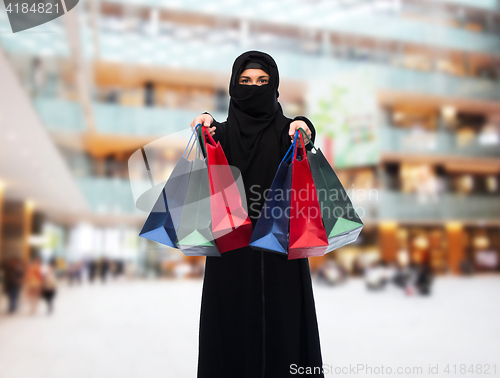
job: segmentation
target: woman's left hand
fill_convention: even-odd
[[[295,131],[301,128],[305,131],[309,138],[311,138],[311,132],[309,128],[305,122],[300,120],[295,120],[297,121],[294,121],[290,124],[289,133],[292,142],[292,144],[294,139]],[[297,142],[298,146],[298,147],[302,147],[301,143],[300,134]],[[305,145],[309,143],[308,139],[303,137]]]

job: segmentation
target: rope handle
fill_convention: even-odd
[[[196,131],[197,133],[197,129],[200,124],[198,124],[193,130],[193,131],[189,139],[188,143],[182,156],[185,158],[187,158],[191,153],[194,146],[196,142],[196,138],[193,140],[192,145],[191,145],[191,142],[192,139],[195,133]],[[191,147],[188,154],[186,156],[187,149],[188,149],[190,145]]]
[[[198,137],[200,137],[200,133],[202,134],[200,140],[204,141],[203,142],[202,145],[202,149],[204,153],[205,157],[207,153],[206,146],[207,142],[205,138],[205,135],[207,135],[207,139],[209,140],[209,143],[215,147],[217,144],[213,138],[203,125],[202,127],[199,128],[198,133]]]
[[[317,150],[317,148],[316,147],[305,131],[305,130],[301,129],[303,128],[300,128],[300,126],[298,130],[307,138],[314,149],[316,152]]]
[[[201,127],[203,135],[205,135],[206,134],[211,145],[216,146],[217,143],[215,141],[208,131],[207,131],[205,127]]]
[[[203,127],[199,127],[197,131],[197,138],[203,154],[205,157],[207,154],[207,153],[205,145],[203,136],[201,134]],[[201,125],[202,124],[198,124],[197,127]]]
[[[300,135],[301,140],[302,144],[301,150],[302,148],[302,153],[303,159],[307,159],[307,157],[304,142],[302,137],[302,133],[299,132],[299,130],[296,130],[296,136],[299,135]],[[296,159],[297,151],[297,144],[295,144],[294,155],[294,160]]]
[[[294,149],[295,144],[297,140],[297,135],[295,135],[293,143],[291,145],[285,155],[283,159],[282,158],[282,162],[288,162],[292,156],[291,154],[289,157],[290,151],[291,153]]]

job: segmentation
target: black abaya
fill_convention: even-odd
[[[206,261],[201,306],[199,340],[198,378],[277,378],[295,376],[293,368],[316,368],[316,374],[308,374],[307,377],[325,377],[319,371],[322,365],[321,350],[308,259],[287,260],[285,256],[246,247],[223,253],[221,257],[207,257]],[[267,114],[252,114],[258,117],[248,117],[249,110],[241,117],[243,106],[237,107],[234,85],[246,60],[258,61],[268,67],[270,76],[269,89],[275,88],[275,99],[278,95],[278,76],[274,61],[267,54],[256,52],[247,52],[235,61],[230,87],[232,95],[228,120],[222,123],[215,122],[211,125],[216,127],[214,139],[221,143],[229,163],[241,170],[250,218],[254,227],[264,200],[263,191],[269,188],[279,165],[291,143],[288,131],[292,119],[285,117],[277,100]],[[239,139],[242,128],[255,126],[260,129]],[[315,136],[314,127],[306,117],[296,117],[307,123],[312,132],[312,141]]]

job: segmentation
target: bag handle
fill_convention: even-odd
[[[199,134],[197,131],[197,138],[196,136],[197,141],[196,146],[196,156],[197,158],[201,158],[201,154],[200,149],[201,149],[200,144],[198,138],[198,134]]]
[[[294,140],[286,153],[283,159],[282,158],[282,162],[288,162],[292,156],[293,155],[289,155],[294,149],[295,143],[296,145],[297,137],[297,133],[294,138]]]
[[[307,159],[307,155],[306,155],[304,142],[302,137],[302,133],[299,132],[299,130],[296,130],[296,135],[299,134],[301,139],[302,145],[301,150],[302,148],[303,159]],[[295,144],[294,153],[294,160],[296,159],[297,151],[297,144]]]
[[[202,137],[203,138],[199,138],[203,140],[202,149],[204,153],[205,157],[207,155],[206,146],[207,142],[205,138],[205,134],[206,134],[208,139],[209,139],[209,143],[215,147],[217,145],[213,138],[203,125],[202,127],[199,128],[199,134],[201,131]]]
[[[191,148],[186,156],[186,152],[189,147],[190,143],[191,145],[191,141],[196,131],[197,133],[197,129],[200,124],[197,124],[191,135],[185,150],[182,156],[185,158],[187,158],[191,153],[194,146],[196,142],[196,139],[193,140],[191,147]]]
[[[216,146],[216,142],[215,141],[208,131],[207,131],[205,127],[201,127],[203,136],[206,134],[210,144],[214,146],[214,147]],[[206,144],[205,137],[204,139],[204,140]]]
[[[316,147],[305,131],[304,129],[303,131],[303,129],[299,127],[299,131],[307,138],[314,149],[316,152],[317,150],[317,148]]]
[[[206,148],[204,144],[204,139],[202,135],[201,136],[202,128],[204,127],[199,127],[197,131],[197,139],[199,143],[198,143],[201,148],[203,155],[206,156],[207,154]],[[202,125],[200,124],[196,125],[198,126]]]

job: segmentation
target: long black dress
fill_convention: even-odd
[[[310,367],[319,369],[322,365],[319,335],[308,259],[287,260],[286,256],[253,250],[250,246],[223,253],[221,257],[207,257],[206,261],[201,305],[199,339],[198,378],[275,378],[295,376],[294,369]],[[243,167],[246,157],[239,156],[239,150],[231,149],[229,128],[233,127],[230,108],[228,121],[221,123],[214,121],[216,128],[214,139],[221,143],[229,163],[241,169],[250,218],[254,227],[265,197],[256,194],[270,187],[277,169],[291,141],[288,135],[289,124],[292,120],[281,115],[278,134],[275,127],[264,128],[260,133],[256,152],[251,155],[251,164]],[[296,117],[307,123],[312,132],[312,141],[315,136],[314,127],[306,117]],[[325,377],[322,373],[306,375],[310,377]],[[251,190],[252,185],[259,185],[259,191]],[[240,71],[233,69],[233,76]],[[282,113],[279,103],[278,112]]]

